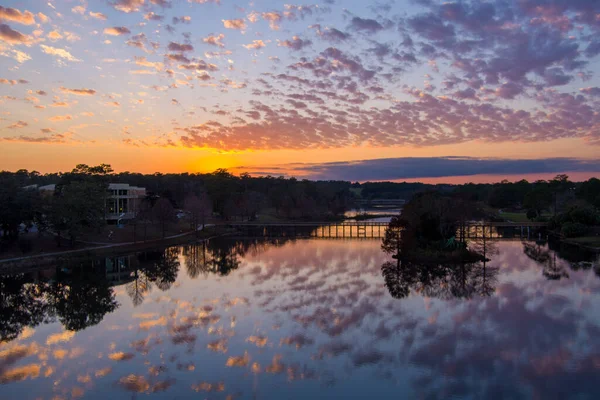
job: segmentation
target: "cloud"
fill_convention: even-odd
[[[224,45],[222,41],[226,35],[222,34],[218,34],[220,35],[209,35],[208,37],[204,38],[203,37],[203,42],[211,45],[220,47],[224,47]]]
[[[234,19],[232,20],[222,20],[224,27],[228,29],[244,30],[248,27],[243,19]]]
[[[68,93],[81,96],[89,96],[94,95],[96,94],[96,90],[83,88],[84,89],[74,89],[62,87],[60,87],[60,90],[65,93]]]
[[[147,60],[146,57],[134,57],[135,59],[135,64],[138,65],[147,67],[154,68],[158,71],[162,70],[164,66],[165,65],[161,62],[152,62]]]
[[[60,39],[64,38],[63,37],[58,31],[50,31],[52,32],[48,33],[47,37],[54,41]]]
[[[585,88],[581,88],[580,91],[588,95],[600,97],[600,87],[589,87]]]
[[[131,32],[128,28],[124,27],[110,27],[104,29],[104,34],[114,36],[118,36],[128,34],[132,33]]]
[[[183,16],[181,17],[173,17],[172,20],[173,24],[183,23],[187,24],[191,23],[191,17],[189,16]]]
[[[143,6],[145,1],[143,0],[116,0],[112,2],[112,6],[116,9],[123,12],[128,13],[134,12],[139,10],[141,6]]]
[[[58,115],[60,116],[55,116],[48,118],[51,121],[56,122],[63,121],[72,120],[72,116],[70,115]]]
[[[253,40],[253,41],[251,44],[243,45],[246,49],[255,49],[255,50],[266,47],[266,44],[261,40]]]
[[[104,14],[100,12],[91,12],[90,10],[89,15],[92,17],[96,19],[103,20],[107,20],[107,16]]]
[[[16,80],[10,79],[0,78],[0,84],[7,84],[13,86],[11,85],[21,84],[25,84],[29,82],[27,81],[22,79]]]
[[[0,138],[0,140],[10,142],[34,143],[38,143],[57,144],[66,143],[70,140],[67,134],[52,134],[52,135],[40,137],[27,136],[21,135],[22,136],[8,137]]]
[[[302,49],[311,45],[313,43],[309,40],[304,40],[297,36],[293,36],[291,40],[287,40],[283,41],[278,44],[281,47],[285,47],[298,51]]]
[[[188,44],[181,44],[174,42],[170,42],[168,46],[168,50],[178,52],[186,52],[193,51],[194,49],[192,45]]]
[[[0,39],[8,43],[13,44],[25,44],[31,41],[30,37],[10,28],[7,24],[0,24]]]
[[[84,15],[86,10],[85,6],[80,5],[72,8],[71,9],[72,12],[77,14]]]
[[[348,40],[350,37],[350,35],[337,29],[327,27],[324,29],[321,28],[321,25],[317,24],[310,27],[315,29],[318,36],[327,41],[335,43],[339,43]]]
[[[375,33],[380,31],[384,29],[384,28],[380,23],[375,20],[371,19],[365,19],[358,17],[353,17],[350,23],[350,27],[355,30],[360,31],[371,33]]]
[[[283,167],[294,170],[299,171],[312,179],[327,180],[347,180],[372,181],[461,176],[483,175],[496,175],[500,176],[545,173],[582,172],[600,172],[600,161],[569,158],[533,159],[503,159],[460,157],[434,157],[430,158],[397,158],[325,163],[317,164],[291,164]],[[264,172],[268,171],[269,167],[260,167]]]
[[[56,56],[63,59],[74,62],[77,62],[82,61],[76,58],[72,55],[66,50],[49,46],[44,45],[40,45],[40,48],[41,46],[43,52],[50,55]]]
[[[280,13],[276,12],[263,12],[261,15],[263,19],[268,21],[269,23],[270,28],[274,30],[279,30],[280,28],[279,23],[280,23],[282,19],[282,15]]]
[[[153,12],[149,12],[144,15],[144,18],[145,20],[160,21],[164,20],[164,16],[158,15]]]
[[[25,25],[30,25],[35,24],[35,18],[33,14],[28,11],[22,12],[18,10],[13,8],[0,6],[0,20],[5,20],[14,22]]]
[[[28,126],[28,123],[20,120],[15,123],[12,124],[7,127],[9,129],[18,129],[23,128]]]

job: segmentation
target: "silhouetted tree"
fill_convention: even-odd
[[[197,232],[200,224],[204,230],[206,220],[212,213],[212,203],[204,191],[200,196],[193,195],[188,195],[185,200],[184,204],[184,208],[189,214],[190,218],[191,228]]]
[[[102,321],[106,314],[114,311],[120,305],[116,302],[114,293],[105,278],[81,267],[73,269],[70,275],[61,277],[50,286],[48,293],[51,305],[60,321],[67,330],[78,331],[97,324]]]
[[[153,283],[162,291],[168,290],[176,280],[180,265],[178,257],[179,251],[177,247],[172,247],[158,253],[158,257],[151,258],[151,264],[144,271],[149,281]]]
[[[160,198],[154,205],[152,211],[153,216],[159,224],[161,229],[161,233],[163,238],[165,237],[166,231],[168,224],[173,222],[176,218],[174,209],[171,203],[168,199],[164,198]]]
[[[60,239],[63,234],[67,234],[72,246],[78,236],[87,231],[97,231],[105,225],[105,201],[107,190],[107,185],[105,182],[88,179],[82,180],[73,180],[66,184],[62,185],[57,185],[54,195],[51,200],[49,220],[49,224],[57,235],[58,244],[60,245]]]
[[[9,276],[0,276],[0,342],[9,341],[18,337],[25,327],[32,327],[49,320],[48,314],[50,306],[44,296],[46,289],[45,283],[34,284],[30,283],[23,274]]]

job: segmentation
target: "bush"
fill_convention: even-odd
[[[529,209],[526,214],[526,215],[529,220],[535,220],[538,216],[538,212],[534,209]]]
[[[597,212],[591,207],[576,207],[569,210],[568,215],[570,221],[576,223],[587,225],[595,225],[599,223],[599,217]]]
[[[568,238],[578,237],[583,236],[587,233],[588,229],[586,225],[580,223],[574,222],[568,222],[563,225],[561,229],[562,235]]]

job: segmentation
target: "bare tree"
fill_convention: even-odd
[[[164,198],[160,198],[153,207],[152,212],[156,220],[160,223],[162,235],[164,239],[167,225],[175,219],[175,212],[173,207],[168,199]]]
[[[202,229],[204,229],[206,220],[212,213],[212,203],[208,197],[207,193],[201,193],[200,196],[192,195],[187,196],[184,201],[184,209],[188,212],[190,216],[190,220],[191,228],[198,232],[198,227],[201,223]]]

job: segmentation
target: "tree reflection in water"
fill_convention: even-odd
[[[94,269],[86,266],[79,266],[74,268],[57,268],[53,280],[44,280],[34,281],[29,275],[4,276],[0,277],[0,341],[11,340],[17,337],[25,327],[34,327],[42,323],[60,321],[66,329],[76,331],[98,324],[106,314],[113,311],[118,307],[113,290],[104,276]]]
[[[34,284],[29,282],[25,274],[18,275],[0,277],[0,342],[13,340],[28,326],[36,326],[43,322],[50,319],[48,315],[49,304],[42,294],[46,291],[45,285]]]
[[[237,241],[238,240],[216,240],[188,245],[183,248],[183,254],[185,258],[185,265],[188,276],[193,279],[198,278],[201,274],[205,276],[209,274],[217,274],[221,276],[227,276],[233,271],[238,269],[241,263],[241,259],[249,252],[255,254],[265,250],[270,247],[274,247],[281,246],[293,239],[285,238],[273,238],[269,240],[261,239]]]
[[[523,242],[523,252],[531,259],[543,266],[543,275],[549,280],[559,280],[563,278],[569,278],[569,274],[566,270],[566,263],[558,257],[556,252],[550,252],[550,250],[542,246],[538,243],[529,243]]]
[[[179,249],[175,247],[161,251],[144,253],[138,256],[131,256],[90,260],[74,266],[59,266],[52,269],[29,274],[21,274],[9,276],[0,276],[0,341],[14,340],[26,327],[34,327],[42,323],[58,321],[68,330],[78,331],[100,323],[106,314],[113,312],[118,306],[112,285],[126,283],[125,289],[135,306],[140,305],[153,286],[163,291],[170,289],[177,278],[179,267]],[[127,260],[127,265],[120,265],[116,274],[112,267],[121,259]]]
[[[499,271],[497,267],[491,267],[487,265],[491,256],[497,254],[497,249],[494,243],[485,235],[468,243],[468,249],[462,250],[437,249],[429,252],[423,250],[435,246],[429,242],[425,243],[421,240],[419,249],[415,238],[415,230],[411,228],[410,224],[399,218],[394,218],[387,229],[382,245],[382,249],[385,253],[392,254],[393,261],[387,261],[380,267],[386,286],[392,297],[400,299],[410,296],[411,290],[423,296],[443,299],[460,298],[469,299],[476,295],[481,296],[491,296],[495,291]],[[449,262],[439,262],[440,255],[448,255]]]
[[[78,331],[97,324],[102,321],[105,315],[113,311],[118,307],[113,290],[106,279],[98,279],[102,276],[89,269],[82,267],[71,270],[69,274],[59,271],[58,279],[50,285],[47,295],[52,309],[66,330]]]
[[[469,299],[476,295],[481,296],[490,296],[494,293],[498,272],[498,267],[488,267],[486,262],[468,263],[436,264],[431,263],[421,264],[398,258],[396,261],[386,262],[381,267],[386,286],[392,297],[400,299],[408,296],[411,290],[423,296],[442,299],[461,298]]]

